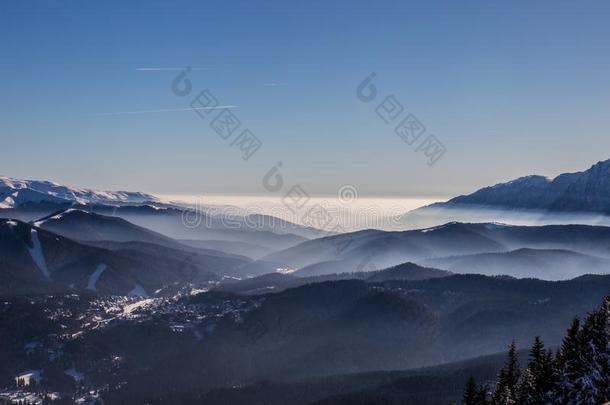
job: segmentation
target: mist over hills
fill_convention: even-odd
[[[587,269],[587,273],[596,274],[610,274],[610,259],[597,257],[560,249],[538,249],[522,248],[508,252],[496,253],[484,253],[426,260],[421,262],[430,266],[458,273],[470,273],[492,275],[510,275],[516,277],[528,277],[549,280],[561,280],[570,279],[582,275],[583,269]]]
[[[248,219],[231,214],[227,217],[210,215],[203,212],[195,212],[185,208],[169,207],[160,210],[150,206],[128,206],[115,208],[103,206],[101,207],[94,207],[93,212],[105,215],[117,216],[139,226],[147,228],[175,239],[214,241],[220,241],[240,244],[259,245],[266,249],[277,250],[293,246],[309,238],[300,235],[314,235],[307,228],[276,219],[272,222],[262,220]]]
[[[271,216],[248,212],[237,208],[228,206],[223,210],[205,206],[191,206],[180,204],[163,202],[158,198],[149,194],[139,192],[111,191],[96,191],[91,189],[71,187],[48,181],[28,180],[19,180],[8,177],[0,177],[0,217],[16,219],[28,222],[42,220],[51,222],[65,210],[74,210],[122,218],[134,224],[165,235],[173,239],[204,240],[220,243],[233,252],[237,252],[244,244],[249,245],[253,256],[261,257],[271,251],[288,247],[313,237],[326,234],[327,232],[296,224]],[[76,239],[91,237],[80,234],[81,230],[75,230]],[[255,246],[261,246],[260,251],[256,250]]]
[[[53,232],[72,239],[84,241],[109,241],[122,242],[137,241],[153,243],[162,245],[175,243],[171,238],[130,223],[122,218],[105,216],[83,210],[71,208],[59,213],[42,218],[34,222],[34,225],[46,230]]]
[[[485,262],[460,269],[465,272],[479,272],[490,275],[505,274],[520,277],[533,276],[549,280],[573,277],[590,272],[605,273],[609,271],[607,260],[609,256],[610,228],[581,225],[518,226],[496,224],[479,224],[449,223],[442,226],[412,231],[393,232],[370,230],[312,240],[267,256],[265,260],[282,264],[287,267],[298,269],[296,273],[305,276],[358,271],[374,268],[382,269],[410,261],[427,265],[442,263],[447,267],[449,260],[435,262],[434,259],[469,256]],[[529,269],[522,267],[527,260],[532,260]],[[563,259],[557,250],[563,251]],[[561,266],[555,270],[556,264]],[[573,260],[565,261],[569,257]]]
[[[80,291],[87,289],[107,294],[128,294],[147,295],[167,289],[171,292],[177,288],[190,286],[201,287],[228,275],[241,274],[239,269],[251,263],[251,259],[242,256],[230,255],[220,251],[204,250],[181,245],[177,242],[148,231],[143,231],[128,224],[127,229],[131,231],[135,229],[138,236],[143,236],[142,240],[136,239],[132,242],[98,242],[77,241],[29,224],[14,220],[0,220],[0,247],[3,252],[1,256],[3,264],[1,275],[3,279],[2,294],[35,294],[47,292],[59,292]],[[98,217],[96,223],[102,224],[102,229],[107,230],[104,217]],[[126,233],[113,228],[118,238],[122,239]],[[109,218],[114,226],[117,219]],[[156,239],[150,241],[151,235]],[[100,232],[92,232],[93,236]]]
[[[114,194],[64,188],[53,183],[5,181],[7,207],[0,209],[0,319],[1,355],[10,360],[0,367],[0,390],[29,369],[44,375],[41,385],[66,392],[87,388],[108,403],[195,403],[204,399],[210,403],[245,403],[248,392],[265,403],[286,399],[287,403],[350,403],[356,396],[398,398],[422,405],[455,399],[469,372],[486,377],[498,364],[495,353],[503,351],[509,337],[525,347],[536,334],[557,346],[571,317],[586,314],[610,289],[610,227],[572,224],[536,226],[519,226],[491,222],[475,223],[453,222],[421,229],[398,231],[367,230],[333,235],[263,215],[238,215],[228,220],[205,209],[194,213],[190,208],[161,203],[142,193]],[[498,188],[525,187],[541,205],[547,192],[563,199],[562,189],[582,188],[583,174],[565,175],[548,187],[537,177]],[[66,370],[74,370],[85,377],[77,383],[65,381]],[[605,170],[603,165],[585,176],[590,183]],[[438,384],[454,384],[440,391],[433,387]],[[528,204],[524,195],[518,209]],[[318,391],[298,394],[304,388]],[[486,197],[493,204],[502,200]]]
[[[283,291],[289,288],[293,288],[313,283],[318,283],[326,281],[351,280],[362,280],[368,282],[381,282],[391,280],[420,280],[450,276],[452,272],[419,266],[413,263],[404,263],[404,264],[382,270],[374,271],[362,271],[343,273],[337,273],[315,276],[294,275],[299,273],[286,274],[278,273],[272,273],[237,281],[223,283],[218,288],[219,290],[242,294],[254,294],[275,293]]]

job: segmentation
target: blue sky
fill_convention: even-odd
[[[592,163],[610,158],[610,2],[469,2],[241,1],[114,2],[74,1],[45,2],[5,1],[0,4],[0,140],[2,147],[0,174],[21,178],[44,178],[75,185],[107,189],[132,189],[171,194],[264,194],[261,177],[280,160],[287,184],[301,184],[310,194],[333,194],[341,184],[353,184],[362,196],[449,196],[529,173],[549,175],[586,168]],[[117,114],[113,113],[187,108],[194,95],[207,87],[223,104],[237,106],[232,111],[264,144],[249,161],[242,160],[239,151],[214,133],[209,124],[190,111]],[[375,113],[376,104],[391,94],[446,146],[447,153],[431,168],[423,155],[405,143]],[[191,66],[192,94],[180,98],[170,91],[177,70],[141,70],[137,68],[169,68]],[[373,71],[380,98],[369,104],[356,98],[356,86]]]

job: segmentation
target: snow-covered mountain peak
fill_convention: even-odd
[[[445,203],[440,203],[432,205],[433,209],[445,208],[462,208],[466,207],[487,208],[491,207],[514,210],[519,209],[554,211],[565,212],[582,212],[610,214],[610,160],[598,162],[585,171],[561,174],[553,178],[537,175],[524,176],[513,180],[480,189],[471,194],[456,197]],[[424,207],[418,211],[423,212],[428,207]]]
[[[159,202],[158,198],[151,195],[139,192],[117,191],[98,191],[90,189],[70,187],[49,181],[27,180],[22,180],[4,176],[0,176],[0,208],[13,208],[32,203],[40,203],[69,204],[73,203],[85,205],[96,204],[108,205],[139,204],[149,202]]]

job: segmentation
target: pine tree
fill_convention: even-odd
[[[537,391],[536,381],[535,377],[532,372],[532,371],[529,367],[522,370],[517,392],[517,403],[520,405],[538,405],[539,403],[536,397]]]
[[[589,314],[586,319],[581,331],[580,337],[581,345],[581,356],[583,364],[583,374],[577,381],[577,401],[582,404],[587,405],[594,405],[605,402],[610,390],[608,387],[610,382],[609,378],[610,366],[608,347],[608,332],[607,299],[600,309]]]
[[[557,381],[556,363],[551,350],[545,350],[544,345],[540,337],[536,337],[533,345],[530,351],[530,357],[527,367],[521,374],[518,392],[519,404],[528,405],[537,405],[552,404],[555,400],[558,382]]]
[[[598,405],[610,401],[610,296],[603,301],[599,309],[589,314],[582,325],[578,319],[574,319],[567,331],[560,350],[555,357],[551,350],[545,350],[542,340],[538,337],[534,341],[527,366],[522,372],[519,367],[515,342],[511,344],[505,364],[499,372],[497,382],[491,400],[492,405],[576,405]],[[463,405],[487,405],[487,387],[478,387],[471,376],[464,390]]]
[[[488,405],[488,390],[489,392],[488,386],[484,385],[478,386],[476,382],[472,376],[468,380],[468,381],[464,389],[464,391],[461,405]]]
[[[599,392],[599,401],[606,402],[610,397],[610,297],[606,297],[596,314],[595,330],[594,337],[592,344],[596,349],[597,354],[596,363],[597,370],[596,371],[597,379],[596,377],[597,388]]]
[[[488,400],[488,392],[489,390],[487,385],[480,385],[477,392],[475,404],[478,405],[486,405],[489,403]]]
[[[462,405],[477,405],[477,400],[478,390],[477,385],[473,377],[471,375],[464,390],[462,401]]]
[[[597,359],[596,347],[593,344],[594,334],[597,333],[595,325],[596,322],[594,313],[590,313],[586,318],[580,334],[581,350],[579,354],[582,360],[583,368],[583,372],[576,384],[576,400],[579,404],[586,405],[597,405],[597,399],[600,395],[597,391],[597,381],[598,377],[597,372],[598,367],[596,363]]]
[[[508,360],[506,366],[506,376],[507,382],[509,387],[513,390],[517,387],[520,375],[520,371],[518,362],[518,358],[516,346],[514,340],[510,346],[508,354]]]
[[[544,379],[545,379],[544,373],[546,352],[542,341],[539,336],[536,336],[535,340],[530,352],[530,359],[528,365],[528,369],[531,374],[533,384],[532,389],[529,393],[533,402],[526,402],[529,404],[544,404],[544,399],[546,387],[544,387],[545,383]]]
[[[543,394],[542,399],[544,404],[551,404],[556,402],[559,385],[559,377],[558,362],[554,355],[552,350],[548,349],[545,354],[543,362],[541,381],[541,391]]]
[[[517,352],[515,342],[513,341],[510,346],[507,360],[504,366],[500,371],[497,385],[492,398],[494,404],[503,405],[512,405],[517,403],[519,392],[520,369],[519,368]]]
[[[576,317],[567,331],[566,337],[564,338],[558,359],[559,371],[558,369],[560,386],[557,398],[558,403],[576,403],[580,381],[584,375],[584,370],[585,366],[583,362],[580,320]]]

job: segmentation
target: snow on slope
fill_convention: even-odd
[[[14,189],[2,189],[2,181],[0,177],[0,195],[5,196],[1,198],[5,198],[0,203],[0,208],[10,208],[28,203],[40,203],[45,202],[58,204],[67,202],[67,200],[51,195],[47,194],[28,188],[19,189],[13,192]],[[11,193],[7,196],[3,193]]]
[[[132,304],[126,305],[123,309],[123,315],[129,315],[141,308],[144,308],[154,303],[156,301],[153,299],[148,298],[136,302]]]
[[[137,192],[115,191],[97,191],[89,189],[68,187],[60,184],[48,181],[25,180],[21,180],[0,176],[0,208],[13,208],[22,204],[46,202],[57,203],[98,204],[115,205],[119,204],[134,203],[155,202],[160,201],[155,197],[148,194]]]
[[[0,201],[0,209],[4,209],[11,208],[15,206],[15,202],[11,195],[7,197],[5,197],[4,200]]]
[[[90,276],[88,280],[88,283],[86,288],[95,291],[97,291],[97,283],[99,279],[107,267],[105,264],[99,264],[96,269]]]
[[[59,220],[63,218],[63,216],[67,214],[72,212],[79,211],[87,214],[91,214],[90,213],[86,211],[73,208],[70,208],[60,213],[44,219],[34,222],[35,227],[39,227],[46,222],[50,220]]]
[[[38,232],[36,229],[32,228],[31,232],[32,246],[27,248],[33,260],[39,269],[46,278],[50,278],[50,273],[47,267],[46,261],[44,255],[42,251],[42,247],[38,236]]]
[[[444,203],[438,203],[415,210],[421,213],[430,209],[467,207],[479,209],[483,207],[497,207],[505,209],[520,209],[543,210],[558,212],[580,212],[609,214],[610,210],[610,160],[605,160],[597,163],[585,171],[572,173],[563,173],[554,178],[537,175],[524,176],[511,181],[482,188],[468,195],[458,196]]]

